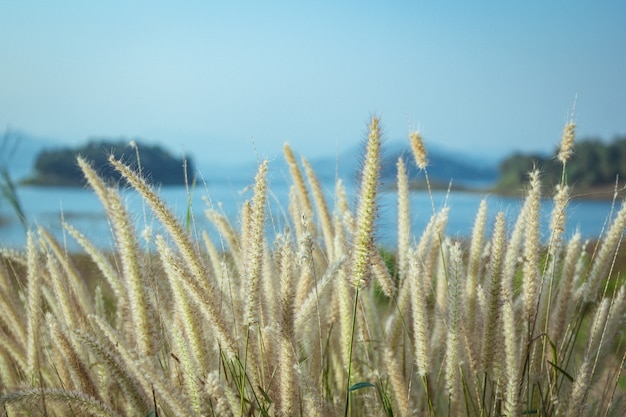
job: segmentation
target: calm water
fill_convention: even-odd
[[[112,248],[112,235],[103,209],[94,193],[87,189],[23,187],[18,192],[30,224],[43,226],[62,241],[65,237],[61,225],[62,218],[85,234],[97,245],[103,248]],[[235,221],[239,209],[245,200],[251,197],[252,191],[244,186],[216,182],[204,187],[199,187],[193,192],[192,205],[197,229],[214,233],[214,229],[203,212],[210,206],[218,209]],[[435,192],[433,197],[437,210],[446,204],[450,207],[447,234],[456,237],[469,237],[478,207],[484,196],[474,193],[454,192],[447,196],[445,192]],[[598,236],[606,225],[612,209],[611,201],[584,201],[573,201],[568,209],[567,234],[571,235],[578,228],[585,237]],[[397,217],[395,192],[383,192],[382,196],[377,238],[384,246],[393,247],[396,237]],[[284,228],[288,186],[280,182],[271,185],[271,196],[269,202],[273,212],[272,221],[268,222],[268,229],[280,231]],[[158,222],[135,193],[126,191],[122,194],[139,232],[148,224],[156,233],[160,230]],[[432,204],[427,194],[421,192],[411,194],[413,234],[418,238],[432,213]],[[506,213],[510,230],[522,204],[520,199],[491,195],[486,197],[489,209],[489,226],[493,223],[497,212],[502,210]],[[4,247],[22,247],[25,242],[26,231],[16,220],[0,226],[0,244]],[[161,188],[160,193],[180,219],[186,218],[187,196],[184,187]],[[552,202],[548,199],[542,203],[543,231],[547,230]],[[0,213],[4,218],[15,219],[6,202],[1,202]],[[69,248],[74,250],[78,247],[68,235],[66,241]],[[327,184],[328,191],[332,192],[334,184]],[[354,189],[348,189],[349,194],[354,195]],[[329,201],[332,207],[332,196],[329,192]]]

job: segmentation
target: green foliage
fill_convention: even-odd
[[[567,182],[573,185],[585,188],[615,184],[616,176],[621,178],[626,176],[626,137],[618,137],[611,143],[607,143],[598,139],[589,139],[578,142],[575,146],[573,158],[566,164],[566,172]],[[505,159],[499,166],[500,176],[497,188],[502,191],[514,189],[518,190],[526,181],[526,174],[535,166],[542,171],[542,181],[550,187],[561,182],[562,170],[562,165],[556,158],[557,149],[552,157],[547,157],[536,154],[526,155],[517,153]]]
[[[91,139],[86,145],[76,148],[66,148],[42,151],[36,158],[35,166],[36,176],[28,182],[43,185],[84,186],[84,181],[82,172],[76,163],[76,159],[79,155],[92,162],[95,168],[105,181],[121,181],[121,175],[111,168],[108,162],[108,157],[112,154],[117,158],[121,158],[133,168],[140,169],[152,182],[164,185],[184,185],[184,177],[183,160],[176,158],[159,146],[153,146],[137,143],[138,152],[124,140],[113,141],[108,139]],[[193,163],[187,159],[187,165],[188,174],[193,172]],[[137,153],[141,155],[140,160],[137,159]]]

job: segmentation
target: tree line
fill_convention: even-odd
[[[616,177],[622,178],[626,177],[626,136],[621,136],[608,143],[596,138],[586,139],[575,143],[573,158],[567,162],[565,173],[567,182],[581,188],[588,188],[615,184]],[[561,182],[563,171],[563,166],[556,158],[558,148],[552,155],[548,156],[537,154],[528,154],[516,153],[502,161],[499,166],[500,177],[497,188],[502,190],[509,189],[517,189],[527,182],[527,175],[535,166],[541,171],[544,184],[549,185],[555,185]]]
[[[118,182],[122,180],[120,174],[111,167],[108,161],[110,155],[120,158],[127,164],[136,169],[140,166],[142,172],[153,183],[164,185],[177,185],[184,184],[185,178],[183,166],[185,162],[182,158],[176,158],[159,146],[152,146],[136,142],[131,146],[126,140],[91,139],[84,146],[41,151],[37,157],[34,166],[35,176],[28,182],[43,185],[80,186],[85,184],[82,172],[76,163],[76,159],[79,155],[90,161],[104,180]],[[185,158],[187,168],[188,178],[192,179],[193,163],[189,158]],[[139,162],[136,158],[139,153]]]

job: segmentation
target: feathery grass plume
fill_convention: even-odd
[[[415,160],[416,164],[420,169],[424,171],[426,183],[429,194],[430,199],[433,212],[434,214],[436,211],[434,201],[432,194],[430,182],[428,173],[426,169],[428,164],[427,153],[426,149],[423,142],[421,134],[417,131],[413,131],[409,133],[410,143]]]
[[[309,296],[310,292],[315,286],[315,278],[311,260],[312,253],[314,246],[312,234],[308,230],[308,222],[303,219],[301,225],[302,231],[297,243],[298,243],[297,252],[296,256],[301,267],[296,292],[295,305],[301,305],[305,298]]]
[[[289,189],[289,197],[288,208],[289,218],[292,219],[292,225],[295,232],[296,240],[299,240],[304,232],[303,223],[305,223],[304,214],[302,214],[302,210],[298,195],[297,190],[295,185],[291,185]]]
[[[227,218],[216,211],[218,210],[209,209],[204,212],[206,216],[216,228],[220,236],[220,240],[224,238],[228,246],[228,251],[239,276],[244,276],[244,271],[243,258],[241,250],[241,243],[238,235],[235,229]],[[226,249],[222,244],[222,250]]]
[[[385,296],[391,298],[396,294],[396,286],[383,257],[379,250],[372,251],[371,263],[372,272],[382,291]]]
[[[94,314],[98,315],[103,318],[107,318],[108,316],[107,309],[105,304],[104,296],[101,285],[97,284],[94,290],[94,297],[93,295],[94,303]]]
[[[374,247],[375,219],[377,210],[377,194],[380,172],[381,133],[378,118],[373,117],[369,126],[369,132],[358,200],[356,223],[351,270],[351,280],[356,288],[364,288],[368,285],[371,278],[369,268],[370,263],[369,259]]]
[[[203,243],[204,243],[206,251],[209,256],[209,266],[212,270],[212,276],[214,276],[219,283],[219,287],[222,288],[224,284],[223,276],[224,278],[223,269],[224,257],[220,254],[217,248],[207,232],[204,229],[201,233]]]
[[[413,323],[413,331],[415,355],[415,360],[420,377],[425,377],[429,370],[429,361],[428,336],[427,329],[429,326],[429,317],[426,298],[429,291],[428,285],[425,281],[427,272],[424,268],[423,260],[419,258],[419,254],[415,250],[411,250],[409,254],[410,263],[409,274],[411,278],[412,285],[410,289]]]
[[[178,387],[171,384],[163,378],[159,368],[155,368],[152,362],[148,361],[137,361],[128,349],[125,344],[119,342],[119,335],[115,331],[105,320],[98,316],[90,316],[90,318],[100,336],[100,342],[109,347],[111,354],[115,356],[117,361],[124,367],[131,379],[131,383],[135,385],[146,400],[154,407],[154,402],[152,392],[156,393],[159,399],[159,405],[163,407],[167,410],[175,410],[183,415],[193,415],[188,403],[183,401],[184,397]]]
[[[208,361],[206,349],[206,340],[203,339],[204,332],[197,316],[197,311],[191,303],[190,297],[185,290],[182,283],[180,271],[171,264],[162,259],[163,268],[168,279],[172,294],[172,321],[175,328],[170,331],[182,330],[186,338],[186,343],[190,345],[191,353],[186,357],[193,357],[193,366],[201,370],[208,369]],[[160,235],[157,235],[155,241],[160,255],[164,253],[166,245],[164,238]],[[176,337],[178,333],[174,333],[172,336]]]
[[[334,260],[333,248],[334,244],[334,233],[332,221],[329,208],[324,195],[321,184],[308,160],[302,157],[302,162],[311,188],[319,222],[321,226],[328,262],[330,265]]]
[[[391,346],[388,345],[383,348],[383,363],[390,380],[392,392],[394,393],[394,398],[397,405],[394,409],[400,417],[409,416],[410,400],[409,386],[402,369],[403,368],[401,363],[402,359],[397,356]]]
[[[234,327],[225,321],[221,313],[220,306],[215,304],[213,300],[209,298],[210,294],[195,280],[184,261],[175,255],[172,249],[167,245],[162,237],[157,237],[156,242],[158,252],[165,270],[169,279],[177,281],[184,289],[188,297],[190,297],[198,307],[199,313],[203,315],[207,320],[219,341],[220,348],[226,351],[228,355],[236,355],[236,345],[235,340],[237,334]]]
[[[575,129],[576,125],[571,119],[564,127],[559,151],[557,155],[557,158],[564,166],[571,157],[574,145],[575,137]]]
[[[214,416],[222,416],[227,417],[235,415],[235,410],[238,410],[239,405],[235,396],[219,377],[216,371],[212,371],[206,377],[204,386],[205,390],[209,395],[211,399],[211,406]]]
[[[618,293],[611,298],[604,298],[597,307],[591,324],[590,333],[585,351],[584,360],[573,383],[567,415],[581,415],[587,407],[586,400],[593,387],[592,383],[600,368],[606,367],[606,360],[612,356],[605,353],[608,346],[613,343],[616,330],[623,327],[623,312],[625,288],[621,287]]]
[[[562,267],[563,235],[565,230],[566,216],[565,212],[569,199],[569,187],[564,184],[558,184],[556,193],[553,199],[554,205],[551,213],[550,232],[550,239],[548,243],[548,247],[547,260],[544,264],[540,292],[540,297],[537,315],[537,322],[542,328],[542,332],[546,335],[550,333],[550,323],[551,311],[553,307],[555,298],[561,285],[558,281],[558,270]],[[543,354],[546,353],[547,345],[543,344]]]
[[[21,346],[26,346],[26,324],[25,317],[23,313],[23,307],[20,303],[20,300],[15,296],[18,292],[14,285],[8,280],[8,273],[2,259],[0,259],[0,274],[6,282],[0,288],[0,306],[2,306],[2,314],[0,314],[0,328],[4,329],[9,333],[10,337],[16,341]]]
[[[528,322],[532,321],[536,313],[537,305],[539,277],[540,225],[539,221],[540,213],[541,184],[539,177],[539,171],[536,170],[530,173],[530,188],[525,203],[528,207],[528,213],[526,219],[524,250],[523,279],[524,309],[525,317]]]
[[[43,313],[41,302],[42,296],[41,275],[39,267],[39,256],[32,233],[30,230],[27,234],[27,258],[28,262],[27,277],[27,355],[28,377],[35,381],[39,379],[38,375],[40,356],[39,348],[41,343],[41,334],[40,325]]]
[[[4,329],[0,326],[0,353],[4,352],[6,354],[0,356],[4,358],[10,363],[10,366],[2,371],[12,371],[15,377],[19,376],[22,382],[24,375],[28,375],[28,362],[26,344],[18,344],[16,340],[10,337],[10,335],[6,334]],[[9,386],[9,382],[15,378],[8,378],[1,381],[7,386]],[[13,386],[18,384],[12,384]]]
[[[454,405],[456,403],[460,394],[459,386],[460,350],[461,326],[461,307],[462,301],[461,280],[464,276],[463,265],[463,255],[460,243],[458,241],[453,243],[450,249],[448,272],[448,308],[447,323],[448,327],[446,337],[446,364],[445,368],[446,386],[449,397]]]
[[[107,213],[109,211],[108,188],[104,182],[93,168],[91,164],[82,157],[78,155],[77,162],[83,173],[89,185],[94,191],[103,205]]]
[[[419,280],[418,285],[422,291],[421,295],[412,294],[413,298],[413,316],[414,328],[425,326],[429,329],[432,325],[433,330],[430,335],[425,335],[424,344],[428,345],[427,352],[440,352],[445,340],[445,332],[440,331],[443,318],[446,310],[437,308],[433,311],[428,306],[428,300],[432,294],[438,298],[437,288],[433,288],[433,281],[438,279],[446,281],[445,272],[438,277],[439,271],[436,265],[441,261],[441,269],[445,269],[442,258],[446,259],[446,254],[450,240],[443,238],[448,216],[449,207],[445,207],[436,213],[434,225],[426,246],[421,246],[426,242],[419,241],[416,254],[420,268],[419,273],[413,280]],[[440,288],[442,294],[448,290],[443,284]],[[440,300],[439,306],[445,306],[445,301]],[[423,315],[417,314],[418,310],[423,310]],[[418,306],[424,302],[423,308]],[[425,314],[429,309],[431,314]],[[429,364],[427,369],[431,369]]]
[[[39,227],[38,230],[39,235],[47,245],[49,249],[53,252],[67,277],[66,281],[69,283],[69,287],[73,296],[71,301],[75,304],[74,308],[80,311],[79,317],[82,317],[90,311],[92,305],[85,281],[81,275],[65,249],[62,248],[60,244],[46,229]]]
[[[587,342],[586,354],[590,356],[596,356],[601,350],[602,346],[605,341],[605,335],[607,324],[607,320],[612,301],[608,298],[603,298],[597,307],[591,324],[589,336]]]
[[[129,309],[128,295],[125,290],[118,273],[106,256],[104,252],[100,250],[91,242],[87,238],[87,237],[72,226],[64,222],[63,227],[79,244],[90,257],[98,268],[109,285],[113,292],[116,303],[115,308],[115,323],[118,328],[125,325],[126,319],[130,314]]]
[[[104,253],[100,250],[82,233],[73,226],[64,222],[63,225],[64,229],[70,234],[91,258],[102,274],[113,291],[116,299],[118,302],[118,308],[120,308],[120,304],[125,298],[125,292],[119,276],[112,264],[106,257]]]
[[[240,229],[239,234],[241,244],[242,254],[241,253],[243,269],[242,278],[245,279],[247,263],[249,263],[250,251],[248,246],[252,240],[251,236],[252,224],[252,201],[248,198],[242,205],[240,209],[239,218]],[[245,287],[242,287],[242,294],[245,294]]]
[[[574,280],[577,263],[580,258],[582,250],[581,234],[578,230],[568,243],[565,252],[565,256],[562,265],[561,275],[559,280],[558,291],[554,308],[552,310],[552,317],[550,320],[550,335],[551,339],[556,341],[560,340],[565,328],[569,307],[572,303],[572,299],[574,288]]]
[[[351,346],[350,342],[352,331],[352,315],[354,306],[352,302],[354,298],[354,287],[351,286],[348,276],[349,272],[346,268],[340,268],[333,284],[334,288],[333,297],[338,309],[338,322],[339,344],[338,348],[339,352],[340,363],[348,363],[350,358]],[[338,366],[335,372],[338,381],[344,381],[347,369]],[[341,228],[337,228],[338,232],[337,237],[342,235]],[[336,241],[336,246],[340,247],[340,243]]]
[[[354,234],[355,219],[349,205],[345,186],[342,180],[338,179],[336,182],[335,187],[336,213],[342,221],[343,226],[351,235]],[[341,226],[337,225],[335,228],[337,234],[337,228]]]
[[[23,312],[15,308],[10,301],[10,298],[0,293],[0,306],[2,306],[2,314],[0,314],[0,328],[8,333],[2,336],[7,340],[5,341],[10,341],[20,348],[17,349],[24,348],[27,344],[27,339],[25,319]]]
[[[6,344],[3,338],[5,336],[3,331],[0,331],[0,392],[5,392],[9,390],[9,387],[14,387],[20,385],[21,381],[17,374],[16,366],[12,362],[11,353],[4,350],[3,344]],[[0,415],[5,416],[7,414],[0,414]]]
[[[408,273],[408,260],[407,258],[410,245],[411,235],[411,226],[408,177],[405,164],[403,158],[399,157],[397,163],[397,189],[398,201],[398,243],[397,254],[398,274],[399,280],[404,280]]]
[[[515,416],[519,415],[520,407],[520,378],[521,374],[520,369],[520,355],[519,357],[520,348],[518,345],[518,328],[514,309],[511,300],[503,300],[502,310],[506,371],[506,379],[504,411],[503,415],[510,416]]]
[[[305,184],[304,178],[291,148],[286,142],[283,147],[284,155],[289,167],[295,188],[296,189],[300,207],[302,211],[300,215],[304,216],[309,222],[313,217],[313,208],[310,199],[308,190]]]
[[[621,324],[626,320],[626,316],[624,314],[624,310],[626,307],[626,287],[622,285],[622,286],[616,289],[616,294],[612,298],[612,302],[609,320],[609,328],[613,327],[617,327]],[[613,329],[617,332],[620,331],[617,329]],[[610,330],[608,333],[611,334]],[[606,343],[609,345],[611,343]]]
[[[182,225],[175,217],[165,204],[143,179],[133,172],[131,168],[121,163],[112,156],[108,160],[114,167],[139,193],[143,197],[167,230],[180,251],[185,267],[181,269],[191,272],[184,281],[186,289],[190,294],[203,308],[201,309],[206,315],[214,330],[224,344],[222,347],[232,355],[235,351],[235,342],[227,330],[227,326],[223,318],[222,313],[214,296],[220,292],[215,289],[207,268],[202,261],[204,258]],[[173,257],[168,256],[168,260],[174,262]]]
[[[604,298],[596,310],[591,325],[590,334],[585,351],[583,362],[580,366],[573,382],[565,416],[582,416],[586,405],[585,400],[591,387],[591,382],[593,378],[595,366],[594,357],[597,362],[596,353],[600,351],[604,340],[607,317],[609,313],[610,301],[608,298]]]
[[[261,280],[262,290],[260,297],[260,306],[259,323],[263,323],[263,327],[268,327],[274,330],[277,319],[275,307],[280,297],[280,281],[276,278],[280,274],[276,256],[276,251],[268,245],[264,245],[263,250],[263,267]],[[272,344],[271,341],[266,340],[265,344]]]
[[[177,361],[181,368],[179,375],[179,381],[188,402],[195,415],[203,415],[204,408],[202,404],[206,402],[200,385],[201,377],[207,367],[200,365],[194,360],[197,355],[193,355],[181,328],[176,327],[170,330],[172,334],[171,343],[172,351],[176,353]]]
[[[496,337],[501,320],[500,319],[501,288],[500,281],[502,277],[502,270],[506,241],[506,227],[504,213],[500,211],[496,217],[491,244],[491,255],[488,268],[488,285],[486,293],[486,313],[484,318],[482,344],[482,364],[481,368],[486,372],[493,371],[495,364]]]
[[[137,174],[128,166],[110,156],[108,161],[145,200],[166,229],[179,249],[183,257],[186,264],[197,282],[208,290],[212,290],[206,286],[209,281],[207,268],[202,261],[203,257],[194,242],[181,223],[168,208],[165,203],[149,185]]]
[[[10,278],[8,269],[5,263],[8,259],[5,255],[3,249],[0,253],[0,294],[4,293],[5,294],[15,294],[15,286],[13,282]]]
[[[524,240],[525,230],[528,215],[530,210],[530,206],[527,199],[520,210],[514,225],[513,230],[507,244],[506,253],[504,262],[502,282],[501,281],[503,298],[506,301],[513,301],[515,295],[513,287],[513,282],[516,271],[516,267],[518,263],[518,257],[520,253],[520,249]]]
[[[562,244],[562,236],[565,229],[566,219],[566,215],[565,211],[569,202],[570,188],[565,184],[557,184],[556,193],[553,200],[554,204],[551,214],[550,231],[551,231],[550,242],[550,253],[553,258],[557,256]]]
[[[608,231],[594,260],[584,288],[583,299],[586,302],[592,302],[596,301],[598,294],[598,289],[601,280],[611,278],[606,275],[613,267],[615,257],[623,239],[624,229],[626,226],[626,201],[623,201],[620,209],[608,230]]]
[[[109,187],[108,192],[109,209],[108,215],[113,229],[122,267],[123,281],[128,295],[130,318],[136,331],[135,336],[138,351],[141,356],[151,356],[154,350],[154,340],[156,332],[153,327],[154,315],[149,300],[147,291],[150,287],[141,272],[138,256],[139,247],[131,220],[127,211],[122,202],[119,193],[115,190]]]
[[[349,358],[347,364],[347,377],[345,411],[346,417],[350,407],[350,392],[354,338],[356,329],[357,311],[359,300],[359,292],[367,287],[371,280],[371,264],[370,257],[375,248],[374,240],[375,226],[375,220],[377,209],[377,195],[380,172],[381,132],[378,118],[372,117],[369,127],[369,131],[362,171],[360,188],[358,199],[355,234],[350,269],[350,280],[355,289],[349,349]]]
[[[484,234],[487,216],[487,204],[486,199],[482,199],[475,220],[471,238],[469,259],[468,266],[468,272],[465,287],[467,315],[467,323],[472,329],[475,321],[476,297],[476,290],[479,284],[479,279],[480,260],[483,249]]]
[[[441,332],[442,327],[447,327],[448,300],[450,254],[450,249],[453,245],[453,241],[448,237],[444,237],[440,250],[439,256],[437,256],[435,269],[431,277],[432,279],[429,285],[434,296],[434,323],[431,341],[443,341],[438,336],[444,336],[445,332]]]
[[[61,354],[60,356],[67,365],[72,375],[74,382],[73,386],[80,390],[88,396],[100,401],[102,400],[99,396],[96,386],[90,375],[88,367],[83,358],[76,348],[70,337],[65,330],[61,329],[59,325],[51,315],[46,315],[47,324],[54,342],[54,346]],[[67,386],[71,381],[63,381],[63,386]],[[59,367],[59,364],[54,365]]]
[[[48,252],[46,255],[46,269],[48,272],[49,281],[56,299],[53,308],[57,309],[61,312],[57,316],[64,324],[70,328],[74,328],[78,325],[75,321],[74,310],[70,301],[70,295],[67,287],[68,285],[60,271],[58,264],[53,256]]]
[[[11,392],[0,396],[0,404],[4,407],[8,405],[14,405],[23,407],[27,410],[33,410],[39,406],[43,400],[49,405],[57,406],[59,411],[70,412],[74,415],[78,411],[86,413],[91,416],[106,417],[120,417],[122,416],[102,402],[81,392],[52,388],[32,388]]]
[[[415,266],[412,266],[414,262],[424,263],[424,259],[428,259],[434,232],[437,228],[437,224],[439,220],[439,214],[433,214],[430,219],[421,235],[417,248],[408,247],[407,258],[409,262],[406,279],[401,282],[396,301],[396,306],[397,314],[391,315],[386,326],[387,339],[392,346],[407,346],[401,340],[407,333],[402,331],[406,323],[411,323],[411,313],[415,305],[412,301],[415,295],[412,290],[420,285],[420,281],[416,281],[418,277],[414,272]]]
[[[244,323],[248,325],[259,323],[260,311],[260,299],[259,290],[263,267],[263,258],[265,239],[264,235],[265,217],[265,207],[267,199],[267,182],[266,177],[268,162],[262,161],[255,179],[254,194],[251,209],[251,226],[246,246],[248,251],[246,257],[246,269],[244,288],[245,299],[244,306]]]
[[[428,165],[427,152],[422,139],[421,134],[417,131],[412,131],[409,135],[410,142],[411,148],[417,165],[421,170],[426,169],[427,165]]]
[[[280,298],[277,304],[277,314],[279,327],[278,352],[279,394],[277,400],[277,412],[282,415],[292,415],[296,409],[297,394],[293,387],[297,385],[297,376],[295,367],[297,366],[294,319],[294,277],[295,273],[294,268],[295,255],[287,238],[283,238],[278,242],[280,281]]]
[[[300,304],[295,304],[294,326],[298,335],[301,335],[307,331],[309,326],[306,325],[307,320],[310,320],[316,307],[318,299],[324,297],[324,292],[328,287],[328,285],[341,269],[346,262],[346,258],[344,257],[338,259],[334,264],[329,266],[325,273],[318,282],[315,288],[311,290],[305,300]]]
[[[147,395],[142,389],[140,385],[135,379],[114,346],[109,343],[105,343],[93,335],[79,330],[74,330],[74,336],[87,347],[92,354],[99,359],[100,363],[114,379],[119,386],[122,392],[124,400],[128,401],[135,411],[145,415],[149,412],[151,407]]]
[[[591,365],[588,357],[585,357],[584,361],[579,367],[572,386],[570,395],[567,404],[567,408],[564,415],[566,417],[581,417],[584,415],[585,405],[585,400],[589,388],[591,376]]]

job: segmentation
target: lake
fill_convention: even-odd
[[[44,227],[63,242],[65,237],[61,225],[62,218],[85,234],[98,246],[105,249],[112,247],[112,234],[103,209],[94,193],[90,189],[45,187],[19,187],[18,194],[30,224]],[[217,208],[234,221],[243,202],[252,196],[251,187],[246,187],[243,182],[214,181],[206,185],[196,187],[191,198],[196,228],[215,233],[213,227],[203,212],[210,206]],[[450,208],[447,235],[462,238],[470,237],[477,209],[484,196],[476,193],[454,191],[449,195],[441,190],[432,193],[436,208],[440,209],[446,203]],[[597,237],[602,231],[612,211],[612,203],[608,201],[575,200],[569,205],[566,235],[571,236],[577,228],[584,237]],[[381,193],[377,238],[379,243],[390,248],[394,247],[397,234],[396,192],[386,191]],[[271,183],[269,203],[273,211],[272,221],[268,221],[268,229],[281,231],[285,225],[285,216],[289,186],[286,181],[281,180]],[[519,198],[488,195],[488,234],[498,211],[505,211],[509,232],[522,204]],[[136,193],[129,191],[122,191],[123,196],[139,232],[148,224],[156,231],[160,231],[158,222]],[[418,238],[433,212],[430,198],[426,192],[413,192],[411,196],[411,202],[413,234]],[[25,230],[18,221],[10,221],[0,226],[0,245],[4,247],[19,248],[24,246],[26,238]],[[180,219],[185,219],[187,207],[187,195],[184,187],[165,187],[160,190],[160,194]],[[553,202],[547,199],[542,202],[542,232],[546,234]],[[1,201],[0,214],[3,218],[16,219],[6,201]],[[71,236],[67,236],[66,246],[72,251],[78,248]],[[335,184],[325,184],[332,210],[332,194]],[[348,192],[354,202],[355,187],[348,187]]]

